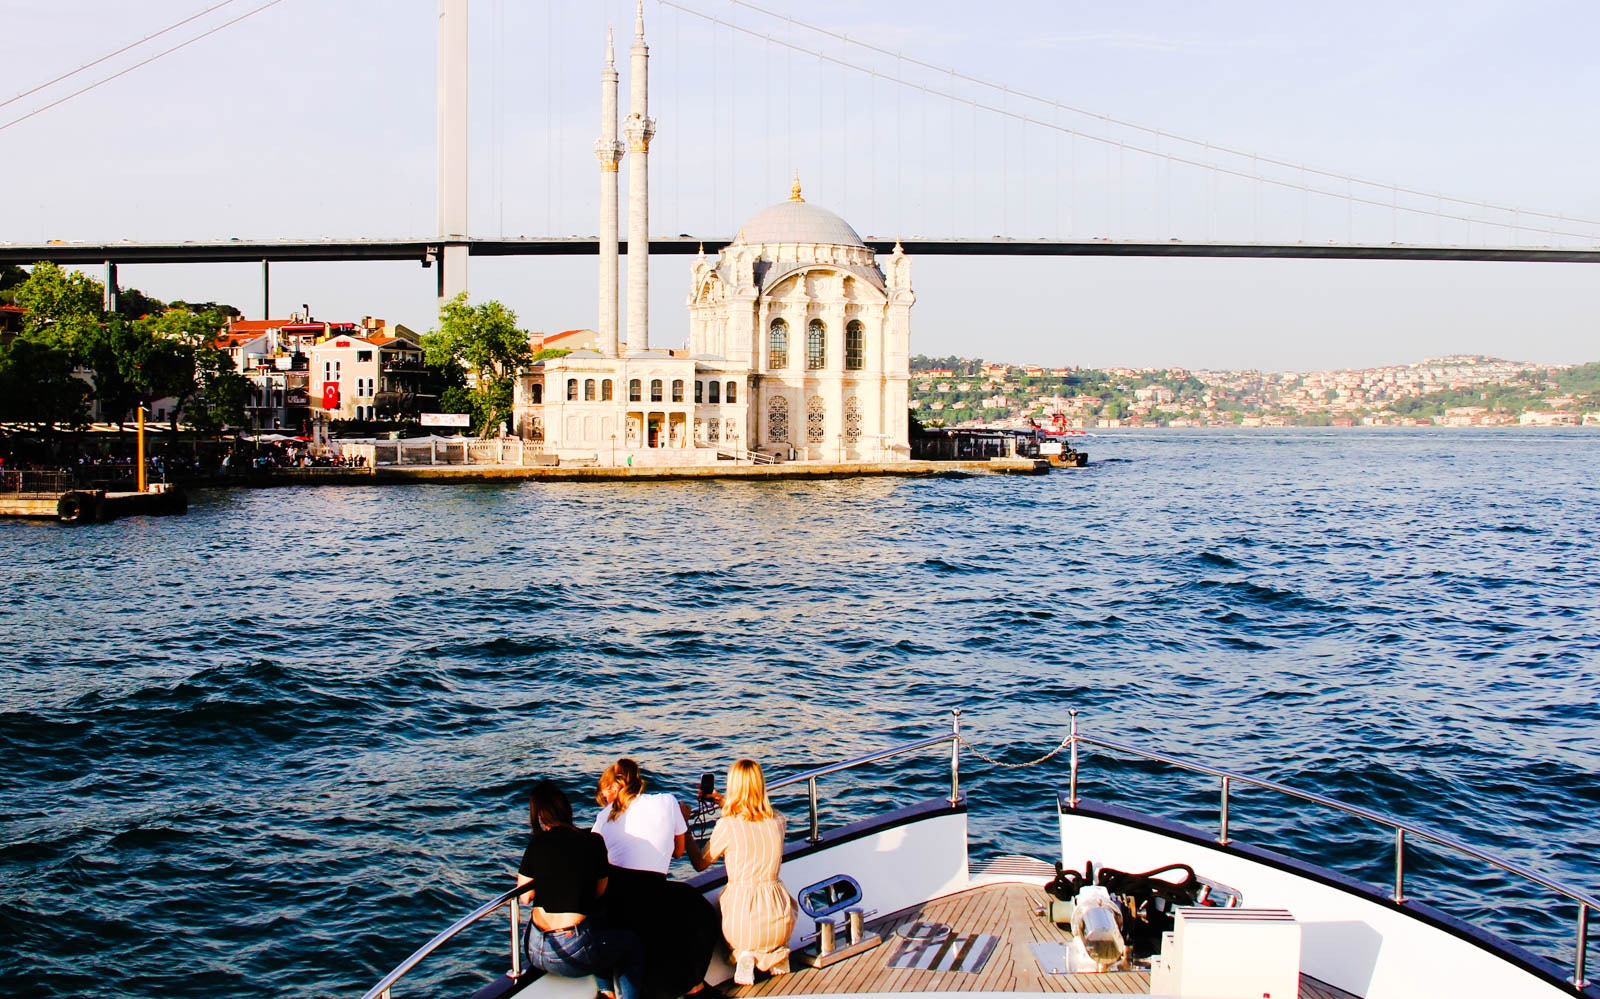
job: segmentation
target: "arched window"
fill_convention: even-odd
[[[584,382],[584,401],[595,401],[596,397],[596,380],[587,378]]]
[[[694,402],[698,404],[703,402],[703,389],[704,383],[696,379],[695,385],[694,398]]]
[[[852,396],[845,399],[844,412],[845,440],[853,444],[858,443],[862,435],[862,420],[860,403],[858,397]]]
[[[671,402],[680,403],[684,401],[684,381],[681,379],[676,379],[672,381],[671,390]]]
[[[530,385],[531,397],[531,402],[536,405],[542,404],[543,384],[535,382]]]
[[[631,379],[629,382],[629,401],[635,402],[642,401],[642,394],[641,396],[642,387],[640,379]]]
[[[720,383],[716,381],[710,381],[708,384],[708,391],[707,402],[710,404],[720,404]]]
[[[864,365],[864,324],[858,320],[851,320],[846,326],[846,369],[851,370],[861,370]]]
[[[652,379],[650,383],[650,401],[655,402],[659,402],[663,401],[663,383],[661,379]]]
[[[726,382],[725,399],[726,403],[737,403],[737,382],[733,381]]]
[[[789,340],[788,325],[785,320],[779,318],[773,320],[770,326],[769,343],[769,367],[775,369],[783,369],[788,367],[788,358]]]
[[[826,346],[825,342],[826,334],[825,324],[819,319],[812,319],[807,327],[806,358],[806,366],[808,370],[819,370],[824,368],[826,363]]]
[[[613,401],[613,380],[608,378],[601,381],[601,401]]]
[[[567,379],[566,396],[567,401],[577,401],[578,397],[578,380],[574,378]]]
[[[825,412],[825,405],[823,399],[819,396],[812,396],[808,401],[806,419],[806,436],[808,443],[820,443],[824,441]]]
[[[776,397],[769,400],[767,438],[773,442],[787,442],[789,438],[789,408],[787,399],[782,397]]]

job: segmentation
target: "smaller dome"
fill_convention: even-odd
[[[866,245],[857,232],[843,219],[831,211],[801,200],[790,200],[770,206],[750,218],[740,229],[741,240],[748,244],[806,243],[829,244],[862,247]]]

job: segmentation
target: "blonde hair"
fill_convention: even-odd
[[[773,818],[775,814],[768,796],[763,772],[759,763],[751,759],[739,759],[730,768],[727,780],[727,792],[723,808],[723,816],[755,821],[760,821]]]
[[[606,804],[606,791],[608,787],[615,788],[616,795],[611,804],[608,820],[614,820],[622,815],[634,799],[644,792],[646,785],[637,763],[631,759],[621,758],[607,768],[599,778],[596,797],[596,804]]]

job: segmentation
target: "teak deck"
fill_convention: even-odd
[[[749,987],[723,986],[729,995],[743,999],[785,995],[928,991],[949,992],[1032,992],[1122,994],[1149,994],[1149,973],[1141,971],[1094,974],[1048,975],[1041,970],[1030,947],[1035,942],[1067,942],[1067,935],[1035,912],[1050,899],[1041,888],[1019,884],[1002,884],[975,888],[871,920],[867,925],[887,938],[879,947],[825,969],[802,968],[796,963],[791,974],[763,979]],[[890,968],[884,966],[897,947],[892,933],[919,920],[944,923],[959,933],[992,933],[1001,940],[979,973],[943,972]],[[1302,974],[1300,999],[1359,999]]]

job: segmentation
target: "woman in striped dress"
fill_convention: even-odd
[[[740,759],[730,767],[722,815],[712,831],[704,856],[706,864],[723,857],[728,881],[720,896],[723,934],[729,944],[735,964],[735,984],[753,985],[755,969],[780,975],[789,972],[789,939],[796,921],[797,905],[779,878],[784,840],[784,819],[773,811],[760,765],[755,760]]]

